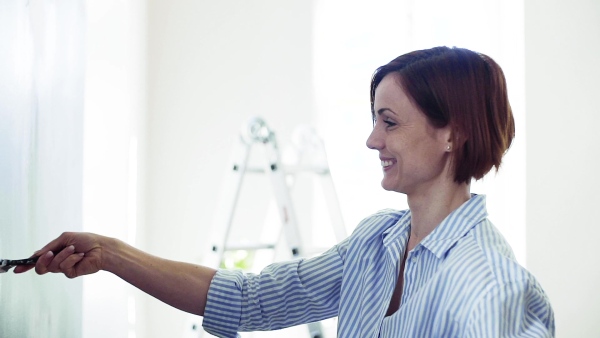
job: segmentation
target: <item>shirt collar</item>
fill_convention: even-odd
[[[422,245],[439,258],[443,257],[452,246],[477,224],[484,220],[487,216],[486,203],[485,195],[480,195],[472,194],[471,198],[447,216],[426,238],[421,241],[420,245]]]
[[[486,200],[485,195],[480,195],[472,194],[471,198],[451,213],[419,244],[426,248],[439,258],[442,258],[451,247],[471,229],[487,217],[486,204]],[[384,246],[388,247],[394,242],[401,239],[407,240],[410,229],[411,213],[409,210],[398,220],[395,226],[389,228],[382,234]],[[404,242],[402,246],[407,245]]]
[[[389,248],[390,245],[398,241],[398,239],[404,239],[405,242],[410,232],[411,214],[410,210],[406,210],[408,211],[402,215],[394,225],[387,229],[382,233],[383,243],[384,246]],[[403,247],[407,243],[401,243]]]

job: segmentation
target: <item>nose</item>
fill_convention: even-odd
[[[383,137],[382,136],[380,131],[379,133],[377,126],[375,126],[372,131],[368,138],[367,137],[366,145],[369,149],[378,150],[379,150],[383,149],[384,145]]]

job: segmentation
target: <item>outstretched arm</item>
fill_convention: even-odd
[[[65,233],[36,252],[33,256],[40,256],[35,266],[37,274],[54,273],[62,273],[69,278],[73,278],[102,270],[109,271],[148,294],[170,305],[187,312],[199,315],[204,315],[208,290],[216,271],[210,268],[187,263],[168,260],[157,257],[144,252],[116,239],[88,233]],[[15,268],[15,273],[21,273],[33,268],[26,266],[19,266]]]

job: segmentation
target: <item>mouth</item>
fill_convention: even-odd
[[[393,159],[381,158],[381,165],[383,169],[384,170],[388,170],[396,161]]]

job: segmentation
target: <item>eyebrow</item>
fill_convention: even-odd
[[[389,108],[381,108],[377,110],[377,115],[381,115],[386,111],[388,111],[394,115],[398,115],[396,113]]]

